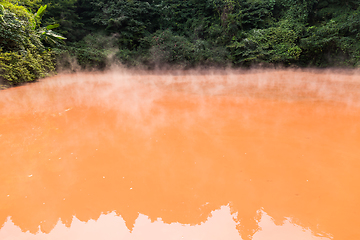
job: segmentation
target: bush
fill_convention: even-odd
[[[0,77],[3,78],[5,85],[17,85],[24,82],[31,82],[36,80],[36,79],[45,77],[55,71],[54,60],[51,51],[45,51],[41,53],[34,51],[29,50],[22,53],[14,52],[4,52],[0,51]]]
[[[44,50],[43,46],[38,35],[35,31],[33,27],[34,21],[31,14],[23,7],[19,6],[15,6],[9,3],[4,3],[0,2],[0,8],[2,9],[0,15],[0,45],[3,51],[22,51],[26,49],[33,48],[38,48]]]
[[[44,34],[38,31],[43,28],[36,28],[39,26],[41,17],[41,11],[34,15],[28,10],[24,6],[20,6],[16,4],[12,4],[11,1],[0,1],[0,78],[4,84],[11,86],[12,85],[17,85],[24,82],[31,82],[47,76],[55,71],[54,59],[51,51],[46,49],[42,43],[41,38]],[[21,2],[33,7],[37,4],[38,0],[31,0],[27,1]],[[40,9],[45,10],[47,6],[45,6]]]

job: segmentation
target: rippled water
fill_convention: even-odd
[[[258,240],[303,239],[359,239],[360,163],[360,75],[339,73],[287,71],[268,71],[264,72],[204,72],[200,73],[182,72],[145,73],[113,72],[98,74],[86,73],[56,76],[37,83],[0,91],[0,227],[0,239],[250,239]]]

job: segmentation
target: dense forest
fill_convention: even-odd
[[[3,84],[14,85],[35,80],[55,72],[57,68],[72,68],[75,64],[82,69],[106,69],[110,64],[117,63],[130,67],[156,68],[161,67],[191,68],[201,66],[231,67],[270,66],[328,67],[358,67],[360,63],[360,0],[171,0],[0,0],[0,77]]]

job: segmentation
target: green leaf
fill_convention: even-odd
[[[52,24],[54,25],[50,25],[46,26],[46,29],[49,30],[56,28],[60,26],[59,24]]]
[[[3,6],[3,5],[0,4],[0,16],[3,16],[5,14],[5,10]]]
[[[65,40],[66,38],[62,36],[61,35],[56,33],[51,30],[47,30],[45,34],[48,36],[54,37],[58,39]]]
[[[47,7],[47,5],[43,5],[45,6],[41,6],[38,10],[36,14],[35,12],[35,16],[34,14],[36,20],[40,21],[45,12],[45,11]]]

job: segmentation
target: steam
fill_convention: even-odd
[[[64,74],[41,80],[40,82],[10,89],[1,92],[0,99],[0,114],[2,118],[6,118],[30,114],[34,116],[44,115],[53,116],[64,116],[74,109],[81,110],[84,114],[79,118],[84,119],[88,116],[86,109],[96,108],[98,112],[104,113],[104,118],[109,113],[116,115],[118,125],[125,128],[123,119],[132,119],[133,127],[140,128],[149,134],[158,127],[175,124],[180,124],[191,127],[199,121],[207,121],[208,123],[221,124],[221,114],[229,114],[242,121],[244,125],[250,124],[251,116],[247,110],[224,112],[214,113],[213,105],[220,105],[237,104],[244,109],[260,100],[270,103],[281,102],[311,104],[320,111],[325,111],[323,105],[342,105],[345,110],[353,111],[360,107],[360,75],[355,72],[346,72],[287,70],[251,70],[247,71],[233,70],[202,70],[176,71],[156,71],[130,70],[115,68],[105,72],[80,72]],[[275,121],[279,125],[288,118],[285,108]],[[257,112],[258,116],[265,116],[267,109],[259,108]],[[170,110],[169,105],[174,105]]]
[[[84,107],[98,106],[104,109],[117,109],[137,118],[146,115],[152,108],[154,103],[161,100],[165,96],[184,96],[183,100],[189,102],[196,101],[197,110],[201,110],[206,104],[206,99],[213,97],[219,101],[231,97],[238,101],[252,101],[256,99],[265,99],[273,101],[321,103],[342,104],[347,107],[360,107],[360,75],[355,72],[347,72],[284,70],[279,71],[273,70],[263,71],[251,70],[247,71],[225,70],[220,71],[212,70],[206,71],[202,70],[176,71],[137,71],[115,68],[109,71],[97,73],[91,72],[79,72],[71,74],[63,74],[42,80],[37,83],[6,90],[1,92],[0,99],[0,114],[21,113],[25,111],[41,112],[50,107],[53,111],[61,112],[73,106],[80,105]]]

